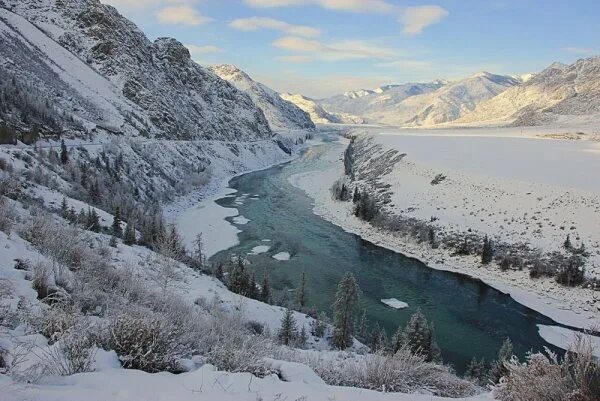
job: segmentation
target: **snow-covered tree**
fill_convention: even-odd
[[[502,344],[498,352],[498,357],[492,364],[488,375],[490,380],[494,383],[498,383],[502,377],[508,373],[508,370],[506,366],[507,362],[511,359],[513,352],[513,346],[511,340],[507,337]]]
[[[434,340],[434,329],[433,324],[429,324],[424,314],[419,310],[411,316],[411,317],[404,330],[404,342],[413,353],[416,354],[423,355],[427,361],[434,361],[440,359],[440,352],[438,347]]]
[[[293,313],[290,309],[286,309],[286,311],[281,321],[281,326],[278,332],[278,338],[280,343],[284,345],[289,345],[296,339],[298,335],[298,331],[295,319],[294,318]]]
[[[359,292],[359,288],[353,273],[347,272],[341,280],[338,285],[336,296],[333,306],[334,316],[333,344],[336,348],[343,349],[347,348],[352,345],[352,337],[354,333],[355,319],[356,311],[358,304]]]

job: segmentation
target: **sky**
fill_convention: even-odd
[[[483,70],[499,74],[522,74],[539,71],[555,61],[570,63],[578,59],[600,54],[600,0],[434,0],[426,2],[398,0],[100,0],[112,5],[141,28],[151,40],[165,36],[174,37],[188,47],[194,60],[203,65],[233,64],[244,70],[253,78],[280,92],[298,93],[315,98],[323,98],[351,90],[370,89],[387,84],[431,81],[437,79],[456,80]]]

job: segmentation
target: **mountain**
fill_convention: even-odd
[[[436,83],[416,84],[390,85],[378,88],[371,91],[361,91],[362,97],[356,94],[360,92],[347,92],[343,94],[320,100],[319,104],[329,111],[335,113],[344,113],[359,116],[364,118],[370,122],[379,122],[380,114],[393,113],[397,105],[407,98],[413,96],[433,91],[443,86],[443,83],[435,82]]]
[[[509,76],[497,75],[483,71],[475,74],[465,79],[450,83],[433,92],[409,98],[402,104],[412,110],[414,105],[420,109],[418,113],[404,122],[412,125],[429,126],[451,122],[472,111],[480,103],[494,97],[509,88],[518,85],[520,81]],[[386,118],[386,122],[390,123],[397,120]]]
[[[359,98],[342,95],[322,100],[321,104],[329,110],[355,114],[365,118],[368,122],[395,125],[405,125],[430,126],[453,121],[472,110],[481,102],[495,96],[508,88],[519,84],[518,80],[511,77],[491,74],[487,72],[480,72],[462,80],[450,82],[440,80],[429,83],[423,83],[383,86]]]
[[[43,131],[79,134],[87,132],[102,132],[170,139],[198,139],[251,140],[271,138],[272,132],[265,117],[249,96],[191,60],[189,52],[179,41],[168,38],[160,38],[152,42],[132,23],[120,15],[115,8],[102,4],[97,0],[50,1],[30,0],[0,0],[0,74],[2,81],[3,106],[0,110],[0,118],[10,125],[18,125],[22,129],[38,125]]]
[[[264,85],[253,80],[243,71],[232,65],[219,65],[208,68],[214,73],[221,78],[233,84],[235,87],[249,95],[257,106],[262,110],[272,130],[291,129],[312,129],[315,127],[308,113],[307,113],[293,103],[281,98],[278,93]]]
[[[597,121],[600,116],[600,56],[579,60],[570,65],[559,63],[554,63],[522,84],[514,87],[489,100],[478,105],[473,112],[458,121],[460,123],[495,123],[502,124],[511,123],[515,125],[536,125],[566,121]]]
[[[279,95],[285,100],[292,103],[309,114],[312,121],[316,123],[324,124],[331,123],[360,124],[364,124],[364,119],[359,117],[344,113],[331,113],[323,108],[317,101],[299,94],[283,93]]]

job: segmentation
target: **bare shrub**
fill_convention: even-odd
[[[506,364],[509,373],[503,378],[496,394],[499,399],[505,401],[596,401],[600,400],[600,367],[597,360],[593,358],[591,341],[588,336],[578,335],[572,350],[561,360],[552,352],[547,349],[545,353],[531,353],[527,355],[525,362],[521,363],[515,356]]]
[[[248,372],[260,377],[273,373],[264,363],[264,358],[270,356],[273,345],[272,341],[268,338],[260,335],[255,335],[234,329],[215,344],[207,356],[207,362],[215,365],[218,369],[233,372]]]
[[[9,234],[14,224],[15,214],[13,210],[8,203],[8,200],[4,196],[0,195],[0,231],[4,232],[7,234]]]
[[[44,311],[42,315],[36,318],[36,322],[33,324],[39,332],[49,339],[50,343],[54,343],[61,339],[71,331],[78,323],[80,319],[80,315],[76,308],[68,304],[59,303],[45,311]]]
[[[284,350],[276,354],[279,359],[307,364],[327,383],[331,385],[347,386],[370,389],[379,391],[413,393],[426,391],[434,395],[450,397],[463,397],[475,394],[478,389],[470,382],[459,378],[446,366],[430,362],[426,362],[423,356],[411,354],[408,348],[404,347],[392,356],[382,353],[363,355],[358,355],[350,353],[337,353],[333,359],[331,354],[326,357],[317,352],[308,352]]]
[[[124,368],[143,370],[152,373],[161,371],[180,372],[178,361],[189,354],[189,350],[180,341],[182,334],[182,329],[164,316],[160,314],[147,309],[130,307],[110,319],[104,341],[107,348],[116,351]]]
[[[51,346],[42,350],[39,354],[49,374],[66,376],[74,374],[88,372],[92,370],[92,365],[95,355],[94,336],[89,332],[87,328],[77,327],[64,334],[57,343]]]

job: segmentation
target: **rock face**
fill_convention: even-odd
[[[254,102],[263,112],[266,117],[270,127],[274,130],[291,129],[313,129],[315,127],[310,115],[294,104],[280,97],[278,93],[266,86],[253,80],[243,71],[232,65],[219,65],[208,68],[214,73],[221,78],[228,81],[238,89],[248,94]]]
[[[396,125],[429,126],[451,122],[472,111],[479,103],[495,96],[520,82],[512,77],[496,75],[485,72],[480,72],[468,78],[451,83],[440,80],[429,83],[422,83],[384,86],[371,91],[354,92],[322,100],[321,104],[329,110],[336,112],[344,112],[359,115],[369,122]]]
[[[515,125],[535,125],[560,122],[564,121],[579,122],[600,121],[600,56],[578,60],[570,65],[559,63],[554,63],[541,72],[535,75],[520,85],[512,88],[489,100],[478,105],[473,112],[463,118],[459,122],[471,123],[475,122],[504,123],[511,123]]]
[[[70,131],[74,134],[92,130],[101,130],[135,136],[140,135],[157,138],[182,139],[256,140],[270,138],[273,134],[264,115],[249,96],[191,60],[189,52],[179,41],[168,38],[160,38],[152,42],[132,23],[120,15],[113,7],[102,4],[97,0],[0,0],[0,77],[13,83],[4,85],[4,93],[11,92],[10,85],[30,88],[36,101],[29,122],[15,117],[25,107],[21,104],[11,104],[0,111],[0,119],[13,124],[30,125],[34,123],[43,127]],[[50,119],[56,127],[49,126]]]
[[[285,100],[292,103],[309,114],[311,119],[315,123],[323,124],[332,123],[363,124],[365,120],[359,117],[344,113],[332,113],[326,110],[316,101],[312,99],[299,94],[283,93],[279,95]]]

